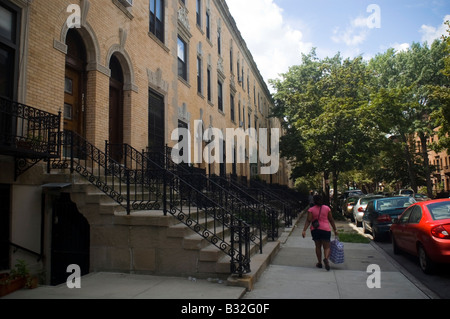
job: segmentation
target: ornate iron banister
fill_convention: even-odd
[[[190,167],[185,164],[177,164],[173,162],[170,155],[173,150],[166,145],[164,153],[158,152],[147,152],[148,156],[153,158],[160,163],[165,163],[165,168],[172,172],[183,179],[193,187],[199,190],[209,198],[227,208],[232,207],[239,217],[247,222],[251,227],[251,241],[258,245],[260,251],[262,254],[262,232],[266,233],[273,241],[277,238],[273,236],[273,228],[276,223],[276,212],[263,205],[253,198],[243,192],[239,193],[230,189],[215,179],[207,176],[206,173],[199,173],[200,170],[193,167]]]
[[[60,129],[60,113],[57,115],[20,103],[1,97],[0,98],[0,154],[14,156],[16,160],[16,167],[15,178],[36,164],[41,160],[59,156],[58,133]]]
[[[73,172],[77,172],[86,179],[128,211],[130,210],[130,192],[128,181],[130,177],[125,167],[76,133],[71,131],[65,131],[59,133],[63,156],[59,158],[51,160],[51,168],[56,169],[69,169]]]
[[[125,144],[118,149],[106,143],[106,151],[102,151],[77,134],[67,131],[60,133],[64,157],[52,161],[52,168],[70,168],[72,172],[77,172],[127,210],[127,214],[131,214],[131,210],[138,210],[159,209],[162,204],[165,216],[169,213],[231,257],[230,266],[231,273],[241,275],[250,272],[250,226],[244,221],[236,216],[232,207],[224,207],[209,198],[174,173],[165,169],[130,146]]]
[[[255,194],[255,196],[265,203],[280,210],[284,220],[286,226],[289,227],[293,225],[293,219],[296,214],[296,209],[289,203],[284,199],[280,198],[277,194],[273,193],[270,189],[259,184],[255,185],[255,181],[251,181],[251,185],[248,189]]]
[[[237,217],[243,215],[246,208],[239,204],[236,200],[219,201],[208,196],[202,191],[193,186],[178,173],[166,169],[169,159],[160,157],[154,161],[143,152],[138,151],[129,145],[114,145],[106,142],[106,153],[114,154],[122,159],[122,163],[131,176],[130,181],[142,183],[145,188],[151,192],[161,188],[162,202],[164,214],[169,213],[231,257],[230,269],[232,273],[241,275],[250,272],[250,241],[256,237],[251,232],[251,226],[241,218]],[[146,202],[144,201],[139,205],[132,204],[133,209],[142,209],[146,207]]]

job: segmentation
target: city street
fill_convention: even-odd
[[[388,240],[379,242],[375,242],[377,246],[391,257],[399,264],[403,267],[406,272],[413,276],[412,281],[416,280],[426,287],[439,298],[444,299],[450,299],[450,266],[446,265],[441,265],[436,271],[435,275],[428,275],[423,273],[419,266],[418,258],[405,253],[398,255],[393,254],[392,243]],[[351,226],[360,233],[369,238],[373,239],[370,234],[363,234],[362,228],[358,228],[351,222]]]

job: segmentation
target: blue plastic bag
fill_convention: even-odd
[[[336,238],[331,242],[330,247],[330,255],[329,260],[334,264],[340,264],[344,263],[344,244],[340,242],[338,238]]]

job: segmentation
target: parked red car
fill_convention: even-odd
[[[443,199],[439,200],[435,200],[419,202],[409,207],[390,228],[392,242],[394,253],[398,254],[402,251],[418,256],[421,269],[426,273],[432,273],[436,263],[450,263],[450,199]]]

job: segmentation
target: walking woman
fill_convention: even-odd
[[[307,219],[302,234],[303,238],[305,238],[307,229],[311,224],[311,234],[316,247],[315,249],[318,262],[316,265],[317,268],[322,268],[322,248],[324,257],[323,262],[327,271],[330,270],[329,260],[330,252],[331,232],[330,223],[336,237],[338,234],[333,216],[330,207],[323,204],[323,198],[319,195],[314,195],[314,206],[309,209]]]

